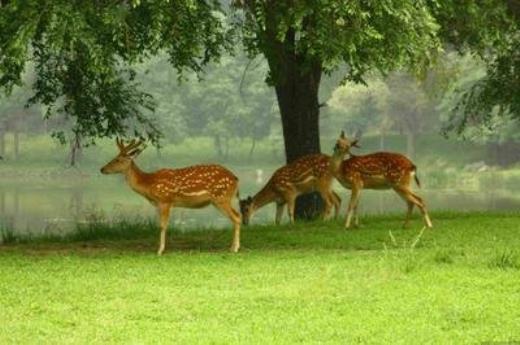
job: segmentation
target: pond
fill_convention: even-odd
[[[109,221],[115,219],[141,219],[145,217],[156,217],[155,209],[143,198],[132,191],[125,183],[121,176],[104,176],[98,173],[92,173],[86,177],[75,179],[68,178],[61,181],[56,179],[37,182],[25,181],[0,181],[0,227],[19,233],[43,234],[68,232],[78,223],[93,221]],[[430,210],[475,211],[520,210],[520,198],[518,194],[505,189],[476,190],[468,191],[455,190],[447,189],[421,189],[416,191],[427,201],[427,205]],[[187,230],[199,227],[225,227],[229,224],[228,220],[212,207],[194,210],[184,209],[175,209],[172,213],[171,226]],[[405,203],[392,191],[373,191],[367,190],[362,193],[360,207],[360,214],[374,214],[402,212],[403,217],[406,209]],[[271,171],[267,171],[261,176],[253,169],[234,169],[241,181],[241,196],[244,197],[259,190],[265,182]],[[274,220],[274,204],[259,211],[253,219],[252,223],[268,223]],[[339,186],[335,185],[336,190],[342,198],[341,214],[344,215],[350,193]],[[429,185],[427,179],[423,185]],[[285,223],[288,218],[284,215]]]

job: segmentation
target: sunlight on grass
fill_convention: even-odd
[[[519,214],[443,213],[434,215],[436,230],[423,229],[419,219],[408,229],[401,229],[401,218],[394,215],[363,217],[363,229],[346,231],[340,221],[301,223],[293,225],[243,227],[242,252],[234,255],[226,251],[232,234],[230,229],[213,230],[171,231],[166,253],[162,258],[155,255],[158,236],[156,225],[148,221],[93,225],[65,238],[27,239],[21,242],[13,241],[0,247],[0,310],[0,343],[78,343],[281,344],[307,343],[412,344],[476,344],[488,341],[514,341],[520,338],[520,312],[515,303],[520,300],[520,277],[517,249],[520,243]]]

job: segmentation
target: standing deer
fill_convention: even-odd
[[[411,181],[413,176],[417,185],[420,186],[419,180],[416,174],[416,166],[406,157],[398,153],[380,152],[361,156],[357,156],[350,154],[350,147],[357,146],[357,140],[350,142],[345,136],[343,131],[336,143],[330,165],[332,173],[344,188],[351,189],[351,196],[347,211],[345,227],[349,228],[351,225],[352,216],[355,215],[355,226],[358,226],[359,222],[357,214],[357,210],[361,191],[363,188],[370,189],[392,189],[407,203],[408,209],[404,226],[408,225],[414,206],[418,207],[423,215],[425,223],[428,228],[432,228],[432,223],[429,216],[423,199],[411,191]],[[342,160],[348,153],[350,158]]]
[[[125,175],[127,182],[133,190],[146,198],[158,209],[160,217],[160,243],[158,251],[158,255],[162,254],[165,248],[166,235],[171,207],[201,208],[211,204],[219,210],[230,219],[234,227],[233,241],[231,247],[231,252],[238,252],[240,245],[240,214],[231,205],[232,198],[238,195],[238,178],[227,169],[219,165],[198,165],[177,169],[163,169],[150,173],[142,172],[133,160],[143,151],[142,141],[133,140],[126,146],[121,140],[115,139],[120,152],[114,159],[101,168],[101,173],[106,174],[120,173]]]
[[[242,215],[242,219],[244,226],[248,224],[254,212],[260,208],[272,202],[276,202],[276,213],[275,222],[277,225],[280,223],[285,205],[287,204],[288,215],[291,223],[294,223],[294,211],[296,198],[300,195],[309,193],[315,191],[319,192],[325,204],[325,208],[323,213],[323,217],[327,217],[333,205],[335,209],[335,216],[337,217],[339,210],[341,200],[337,194],[331,190],[333,179],[329,166],[330,160],[329,156],[322,154],[312,154],[300,158],[276,170],[265,186],[255,195],[240,201],[240,210]]]

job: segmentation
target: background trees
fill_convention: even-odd
[[[227,2],[208,1],[147,1],[111,2],[11,0],[0,3],[0,88],[10,92],[14,86],[21,83],[21,76],[28,60],[34,60],[35,68],[34,93],[29,102],[44,104],[48,118],[62,113],[70,122],[71,139],[88,143],[94,138],[126,134],[146,136],[156,142],[161,131],[152,113],[156,105],[149,91],[136,80],[136,65],[149,57],[166,53],[170,64],[179,72],[192,71],[199,74],[208,63],[219,59],[224,51],[231,50],[235,37],[241,38],[248,57],[263,56],[268,65],[267,82],[274,87],[282,122],[286,160],[291,161],[305,154],[320,152],[319,118],[320,106],[319,92],[323,75],[341,73],[340,79],[361,83],[367,81],[368,72],[377,71],[385,74],[397,69],[412,71],[414,75],[424,76],[427,67],[434,63],[443,46],[451,45],[461,52],[470,50],[481,57],[487,71],[486,77],[467,90],[459,105],[463,115],[459,131],[469,122],[491,119],[493,111],[498,111],[497,116],[518,116],[519,108],[515,91],[518,87],[518,6],[516,1],[392,0],[381,2],[362,2],[321,0],[316,2],[298,1],[244,0],[232,1],[230,10]],[[213,115],[208,122],[207,132],[215,136],[217,150],[222,136],[237,124],[238,111],[233,112],[221,98],[214,106],[223,119]],[[416,119],[417,112],[409,112],[404,123],[411,140],[419,128]],[[171,132],[182,128],[181,122],[174,122]],[[68,139],[62,130],[54,134],[62,140]],[[204,98],[202,107],[211,101]],[[202,108],[197,116],[208,111]]]

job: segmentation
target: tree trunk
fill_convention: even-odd
[[[76,166],[79,161],[81,158],[81,146],[80,139],[79,135],[75,135],[75,137],[72,143],[71,142],[70,162],[70,166],[72,167]]]
[[[221,136],[217,134],[214,138],[214,142],[215,148],[217,152],[217,156],[220,158],[222,158],[223,154],[221,141],[220,137]]]
[[[14,132],[13,138],[14,144],[14,154],[15,160],[18,160],[19,156],[19,131],[15,129]]]
[[[407,134],[407,155],[410,159],[414,159],[415,158],[416,138],[417,135],[411,131],[408,131]]]
[[[0,129],[0,156],[3,157],[5,156],[5,131],[2,129]]]
[[[2,190],[0,192],[0,216],[5,219],[4,217],[5,215],[5,209],[6,201],[5,203],[6,197],[5,198],[6,193]]]
[[[286,160],[289,163],[305,155],[316,153],[320,153],[319,112],[318,94],[322,71],[320,61],[310,61],[303,56],[296,54],[293,48],[294,40],[294,33],[289,30],[286,40],[278,43],[276,53],[268,57],[270,71],[275,80],[275,88],[282,121]],[[300,219],[314,218],[323,208],[323,203],[317,192],[298,198],[295,212],[295,216]]]
[[[226,137],[224,141],[225,145],[225,148],[224,159],[227,161],[229,157],[229,137]]]
[[[252,140],[252,142],[248,157],[248,160],[251,161],[253,156],[256,144],[256,139],[253,135]]]

